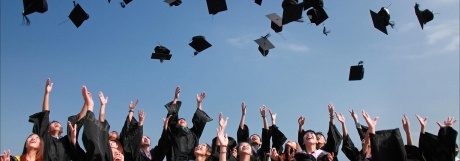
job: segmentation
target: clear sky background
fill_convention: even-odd
[[[109,97],[105,115],[113,130],[120,131],[127,113],[130,100],[140,99],[137,108],[142,108],[147,112],[144,133],[151,138],[154,146],[159,137],[166,111],[163,105],[173,100],[175,86],[181,86],[182,90],[180,100],[184,102],[179,116],[190,120],[196,108],[195,95],[203,91],[207,94],[202,107],[215,120],[208,123],[200,141],[210,143],[218,126],[217,119],[219,111],[230,118],[227,133],[235,137],[241,113],[241,102],[245,101],[248,107],[246,121],[252,133],[260,134],[263,126],[258,108],[264,104],[278,114],[277,124],[290,140],[296,140],[297,118],[302,115],[306,117],[304,128],[327,132],[328,117],[327,103],[333,102],[337,111],[345,114],[349,132],[356,145],[360,147],[358,135],[347,109],[366,110],[372,117],[379,116],[377,130],[399,128],[404,137],[401,122],[403,114],[409,115],[414,142],[417,146],[420,126],[414,114],[428,117],[427,132],[437,133],[438,127],[435,122],[445,120],[449,115],[459,118],[459,0],[420,1],[408,0],[387,0],[383,1],[365,0],[324,0],[330,18],[324,22],[331,32],[328,36],[322,34],[323,27],[310,24],[303,12],[305,23],[294,22],[285,26],[279,35],[270,28],[270,20],[264,16],[271,13],[282,15],[281,0],[265,0],[261,7],[249,0],[227,0],[228,10],[212,16],[208,14],[206,2],[184,0],[181,6],[172,7],[160,0],[134,0],[123,9],[119,4],[120,0],[81,0],[77,1],[91,17],[77,29],[71,21],[65,22],[74,5],[71,0],[48,0],[49,9],[45,14],[34,13],[29,15],[31,26],[22,25],[22,0],[1,1],[1,137],[0,150],[11,149],[14,155],[20,155],[25,140],[31,132],[32,124],[27,122],[28,116],[41,110],[46,79],[50,77],[54,84],[50,99],[51,119],[65,123],[68,116],[80,112],[83,102],[80,90],[83,84],[96,96],[99,90]],[[390,5],[391,20],[396,22],[395,30],[388,27],[389,36],[384,34],[373,27],[369,10],[376,11]],[[193,50],[188,44],[192,37],[203,34],[213,46],[193,58]],[[415,15],[414,8],[415,2],[437,14],[422,30]],[[162,63],[149,57],[158,43],[171,49],[172,59]],[[271,33],[270,40],[275,46],[265,58],[260,54],[254,40]],[[365,75],[362,81],[348,81],[349,67],[364,61]],[[99,99],[95,97],[95,112],[99,110]],[[347,160],[341,151],[338,159]],[[337,129],[342,130],[336,119]],[[458,122],[454,129],[459,130]]]

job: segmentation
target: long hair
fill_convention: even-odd
[[[35,157],[35,161],[44,161],[44,154],[43,150],[44,152],[44,147],[43,140],[40,136],[39,138],[39,142],[40,140],[39,146],[37,150],[36,156]],[[24,144],[23,151],[20,157],[20,160],[25,161],[27,161],[27,153],[28,151],[26,147],[27,146],[27,142],[28,138],[32,136],[32,135],[36,135],[39,136],[36,134],[32,134],[28,136]]]

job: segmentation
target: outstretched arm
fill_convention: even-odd
[[[244,129],[244,125],[246,112],[246,106],[245,102],[242,102],[241,107],[242,113],[240,123],[239,125],[240,129]]]
[[[102,123],[103,122],[105,121],[105,109],[106,105],[108,102],[108,97],[104,97],[104,94],[100,91],[98,95],[100,100],[101,106],[100,108],[99,119]]]
[[[406,145],[413,145],[412,140],[410,129],[410,123],[408,118],[404,113],[403,119],[402,117],[402,122],[403,128],[406,134],[406,138],[407,142]]]
[[[268,123],[266,117],[266,107],[264,104],[261,108],[260,106],[260,113],[263,120],[264,129],[268,129],[267,130],[269,129]]]
[[[333,126],[334,124],[334,105],[331,103],[328,104],[328,109],[330,117],[330,122]]]
[[[416,114],[416,116],[419,121],[421,126],[421,131],[420,129],[421,134],[425,134],[425,131],[427,120],[426,116],[425,118],[423,118]]]
[[[179,98],[179,93],[180,95],[181,88],[178,86],[177,88],[176,86],[175,93],[172,103],[174,106],[176,104]]]
[[[272,109],[269,109],[269,112],[271,117],[272,125],[276,125],[276,115],[278,115],[270,110]]]
[[[49,111],[49,95],[52,89],[53,84],[50,79],[49,77],[46,82],[44,97],[42,109],[42,111]]]
[[[134,100],[136,101],[130,103],[129,105],[129,109],[128,118],[129,122],[131,122],[134,111],[134,109],[136,106],[138,102],[138,99]]]
[[[369,127],[369,134],[375,134],[375,130],[378,118],[378,117],[373,118],[375,119],[371,119],[371,117],[363,110],[362,112],[363,116],[367,123]]]
[[[342,113],[339,113],[335,112],[337,118],[341,124],[342,125],[343,137],[346,138],[344,137],[348,136],[348,134],[345,122],[345,118]]]
[[[82,88],[82,94],[84,101],[83,107],[82,108],[78,116],[78,120],[76,121],[80,121],[83,117],[84,118],[88,109],[87,98],[86,98],[88,94],[90,94],[87,89],[86,86],[83,85]]]
[[[197,105],[197,109],[202,110],[202,102],[204,99],[206,95],[206,93],[204,92],[201,93],[196,95]]]

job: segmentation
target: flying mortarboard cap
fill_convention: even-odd
[[[298,4],[298,0],[283,0],[282,5],[283,10],[290,6],[297,4]]]
[[[294,4],[283,9],[282,24],[283,25],[287,24],[291,22],[296,21],[302,18],[303,6],[303,2],[299,4]]]
[[[89,16],[83,9],[78,3],[77,5],[74,1],[74,8],[69,15],[70,20],[72,21],[77,28],[79,28],[85,20],[89,19]]]
[[[262,0],[255,0],[254,2],[260,6],[261,6],[262,2]]]
[[[276,13],[272,13],[265,16],[271,20],[271,28],[277,33],[282,31],[282,18],[278,15]]]
[[[171,6],[178,6],[183,2],[180,0],[165,0],[164,2],[169,4]]]
[[[319,8],[323,8],[324,4],[323,0],[305,0],[303,1],[304,7],[303,9],[306,10],[312,7],[317,9]]]
[[[165,60],[170,60],[172,56],[170,53],[170,50],[165,47],[160,45],[161,46],[156,46],[154,49],[154,53],[152,53],[151,58],[152,59],[159,59],[161,63]]]
[[[370,11],[370,12],[373,24],[375,28],[388,35],[388,33],[386,27],[388,25],[386,25],[384,17],[383,17],[371,10]]]
[[[194,49],[195,49],[194,55],[196,55],[200,52],[212,46],[208,41],[206,41],[205,37],[200,35],[201,36],[195,36],[192,38],[192,42],[189,43],[190,46]]]
[[[361,61],[357,64],[359,65],[351,66],[350,68],[349,77],[349,81],[360,80],[363,78],[364,74],[363,61]]]
[[[422,29],[423,31],[424,24],[425,24],[430,21],[433,20],[434,16],[434,15],[430,10],[426,9],[422,11],[419,8],[419,4],[416,3],[414,7],[415,11],[417,17],[419,22]]]
[[[131,2],[133,1],[131,0],[123,0],[123,2],[120,2],[121,7],[124,8],[125,8],[125,6]],[[110,4],[110,1],[109,2]]]
[[[328,19],[328,15],[327,14],[323,8],[315,8],[308,10],[307,13],[306,13],[309,18],[311,23],[315,23],[317,26],[323,22],[327,19]]]
[[[269,50],[275,48],[275,47],[268,39],[268,37],[271,35],[269,34],[265,35],[267,36],[262,36],[261,38],[254,40],[259,46],[258,49],[260,52],[264,57],[268,54]]]
[[[43,13],[47,11],[48,9],[48,4],[46,0],[23,0],[23,5],[24,9],[22,14],[24,19],[26,22],[26,24],[30,24],[30,22],[26,15],[36,12]]]
[[[215,15],[216,14],[220,12],[228,10],[227,9],[227,5],[225,0],[206,0],[209,14]]]

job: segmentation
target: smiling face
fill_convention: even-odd
[[[144,135],[142,138],[141,146],[150,146],[150,138],[149,137]]]
[[[319,144],[318,148],[320,148],[326,144],[326,140],[322,134],[317,133],[316,136],[316,137],[318,141],[318,146]]]
[[[239,148],[238,149],[239,155],[252,155],[252,149],[249,143],[245,142],[243,142],[239,144]]]
[[[195,147],[194,152],[195,156],[209,156],[211,153],[211,148],[208,144],[204,143],[202,144],[200,144]]]
[[[317,137],[316,139],[316,134],[313,132],[308,132],[304,134],[304,139],[303,137],[304,143],[304,144],[309,145],[317,144],[318,142]]]
[[[182,119],[179,119],[177,123],[179,125],[177,126],[183,127],[187,127],[187,123],[185,119],[181,118]]]
[[[30,150],[31,149],[39,149],[41,144],[41,141],[38,135],[37,134],[33,134],[29,136],[26,141],[26,149]]]
[[[113,161],[124,161],[124,154],[116,148],[112,148]]]
[[[62,132],[62,127],[60,123],[56,121],[54,121],[50,123],[49,128],[49,133],[51,133],[53,135],[60,135]]]
[[[261,140],[259,136],[255,134],[254,134],[250,136],[249,139],[249,144],[254,145],[252,146],[257,145],[261,145]]]

